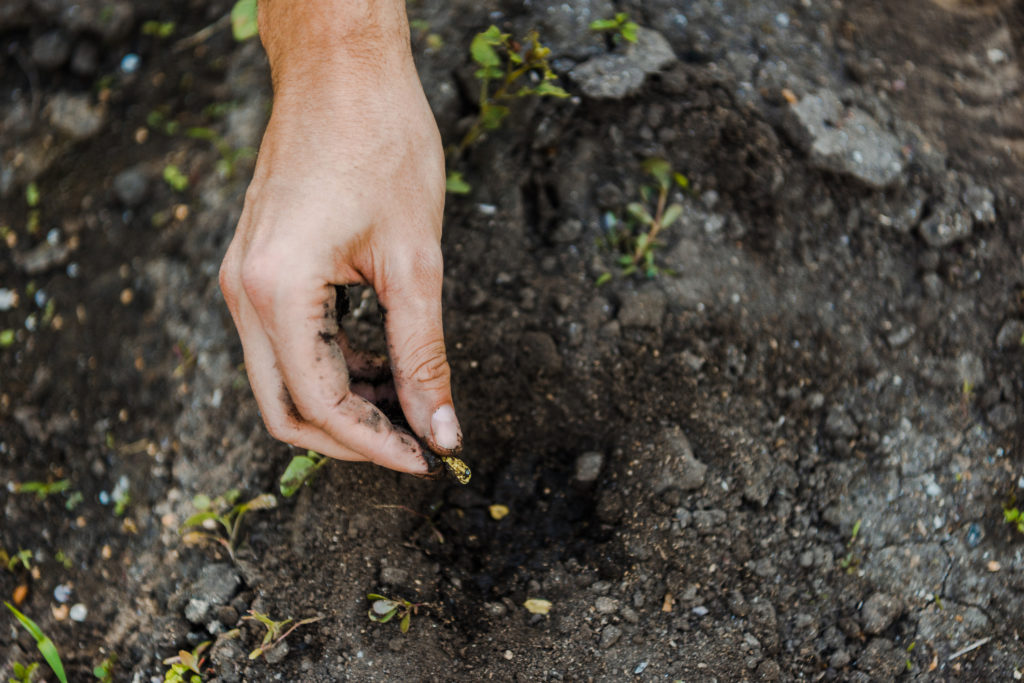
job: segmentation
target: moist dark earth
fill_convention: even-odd
[[[1022,208],[1024,2],[1018,0],[526,2],[409,2],[414,53],[445,142],[457,141],[472,124],[478,91],[467,46],[492,23],[517,37],[537,28],[570,99],[519,100],[504,123],[456,161],[472,191],[447,197],[445,327],[471,482],[425,481],[366,465],[331,462],[292,499],[278,494],[278,478],[297,451],[268,437],[247,383],[240,346],[215,278],[236,221],[270,104],[268,71],[257,40],[236,44],[224,21],[229,2],[6,0],[0,8],[0,227],[0,405],[1,549],[27,559],[0,569],[0,591],[54,639],[72,681],[93,681],[92,668],[113,656],[113,681],[163,681],[167,658],[212,640],[201,661],[204,681],[1018,680],[1024,670],[1024,536],[1004,521],[1004,506],[1024,497],[1020,410],[1024,396],[1024,222]],[[683,216],[658,237],[656,278],[620,275],[608,219],[640,199],[650,157],[664,158],[691,183],[671,193]],[[198,493],[215,496],[236,487],[245,500],[271,491],[279,506],[246,514],[234,556],[214,542],[186,543],[180,531]],[[7,614],[0,635],[0,674],[41,658],[30,635]],[[369,348],[380,344],[380,316],[370,292],[350,291],[349,334]],[[369,592],[421,603],[408,631],[368,620]],[[279,620],[313,618],[261,659],[247,658],[263,637],[248,610]],[[624,11],[643,28],[636,47],[588,31],[589,22]],[[70,488],[41,499],[18,485],[66,480]],[[163,177],[171,164],[189,181],[177,191]],[[546,615],[526,610],[526,600],[548,600]],[[167,37],[145,22],[174,22]],[[56,680],[44,665],[35,680]]]

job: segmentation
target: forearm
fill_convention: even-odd
[[[408,68],[412,63],[409,45],[409,30],[404,0],[259,0],[260,37],[269,58],[276,95],[293,88],[353,79],[368,81],[390,76]]]

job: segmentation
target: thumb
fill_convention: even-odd
[[[413,431],[434,450],[441,453],[452,453],[461,449],[462,435],[454,409],[450,385],[450,368],[447,360],[442,323],[441,293],[443,277],[442,261],[439,246],[406,255],[399,266],[390,270],[388,282],[377,288],[379,298],[386,312],[386,330],[395,386],[404,413]]]

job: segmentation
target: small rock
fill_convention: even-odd
[[[871,676],[872,680],[893,680],[905,667],[905,654],[889,640],[881,638],[874,638],[865,648],[856,662],[857,668]]]
[[[1012,319],[1006,321],[1001,327],[996,337],[996,346],[1001,350],[1018,350],[1022,348],[1022,340],[1024,340],[1024,321],[1017,319]]]
[[[612,623],[603,629],[601,635],[599,644],[601,649],[607,649],[613,646],[620,638],[622,634],[622,629]]]
[[[60,67],[67,61],[70,54],[70,45],[68,39],[62,32],[55,30],[43,34],[36,38],[32,43],[30,51],[32,61],[43,70],[54,70]]]
[[[781,676],[781,669],[779,664],[775,660],[765,659],[758,666],[756,672],[756,680],[763,681],[777,681]]]
[[[99,63],[99,52],[95,43],[87,40],[78,44],[72,54],[70,67],[73,73],[77,75],[87,77],[95,75],[97,71]]]
[[[887,335],[886,340],[890,347],[894,349],[898,349],[902,348],[908,344],[915,334],[916,328],[912,325],[908,324],[898,328]]]
[[[105,122],[105,108],[100,105],[91,105],[88,95],[74,95],[67,93],[57,93],[49,102],[46,109],[47,118],[58,131],[75,141],[85,140],[97,134],[102,128]]]
[[[380,582],[385,585],[394,586],[405,584],[408,579],[408,571],[402,568],[394,566],[383,566],[380,571]]]
[[[184,613],[187,620],[193,624],[201,624],[205,623],[208,614],[211,606],[209,601],[195,598],[190,598],[185,608]]]
[[[1012,404],[1005,402],[1000,402],[988,411],[987,416],[988,422],[996,429],[1000,431],[1006,431],[1012,428],[1017,424],[1018,418],[1017,413]]]
[[[969,237],[972,232],[972,223],[969,217],[961,211],[952,210],[947,207],[941,207],[918,226],[919,234],[929,246],[937,248],[945,247]]]
[[[703,535],[713,532],[715,528],[725,523],[727,519],[727,515],[725,511],[718,509],[711,509],[709,510],[699,510],[694,512],[692,516],[694,528]]]
[[[668,41],[657,31],[641,27],[637,31],[637,43],[627,43],[624,52],[597,56],[590,59],[572,70],[569,76],[578,84],[585,95],[595,99],[621,99],[639,91],[647,75],[658,72],[677,60]]]
[[[972,549],[977,547],[981,542],[984,536],[984,532],[981,526],[976,523],[971,523],[968,528],[965,540],[968,547]]]
[[[922,279],[924,290],[927,296],[932,299],[937,299],[941,298],[943,291],[943,283],[941,278],[937,273],[929,272],[924,275]]]
[[[27,275],[37,275],[64,264],[69,260],[71,251],[69,245],[62,243],[54,244],[44,241],[26,253],[15,255],[15,262]]]
[[[289,646],[287,641],[283,641],[264,653],[264,658],[267,664],[274,665],[281,663],[287,656],[289,652]]]
[[[70,607],[69,616],[72,621],[78,622],[82,622],[87,618],[88,610],[86,606],[80,602]]]
[[[195,599],[207,602],[210,605],[219,605],[228,604],[238,590],[242,583],[240,575],[231,565],[220,563],[204,566],[200,573],[199,577],[192,587],[191,594]]]
[[[587,452],[577,457],[575,463],[575,479],[582,483],[591,483],[597,480],[603,467],[604,455],[599,452]]]
[[[839,405],[834,405],[830,409],[825,424],[825,430],[826,434],[832,437],[837,437],[847,439],[855,438],[859,433],[859,429],[849,414],[843,406]]]
[[[863,631],[870,635],[878,635],[885,631],[902,612],[903,608],[901,602],[893,596],[880,592],[872,595],[864,602],[861,612]]]
[[[637,327],[656,328],[660,326],[665,314],[667,303],[666,295],[662,290],[654,288],[646,288],[640,291],[634,291],[623,294],[619,303],[619,312],[617,318],[620,324],[625,327]]]
[[[962,197],[965,206],[975,221],[981,223],[992,223],[996,220],[995,201],[995,197],[993,193],[990,189],[973,184],[970,184],[964,191]]]
[[[601,595],[595,602],[595,609],[600,614],[606,615],[615,613],[618,609],[618,601],[607,596]]]
[[[883,189],[895,183],[904,170],[899,139],[881,128],[866,112],[856,108],[845,109],[837,97],[828,90],[806,95],[788,108],[783,120],[785,130],[797,145],[808,154],[812,165],[825,171],[852,176],[872,188]]]
[[[970,352],[965,352],[958,357],[956,364],[957,369],[958,385],[962,386],[966,385],[975,390],[983,386],[986,380],[986,376],[983,362],[978,356]]]
[[[562,244],[573,243],[579,240],[583,232],[583,223],[578,219],[572,218],[561,222],[555,230],[551,234],[551,238],[553,242]]]
[[[60,603],[64,603],[68,601],[72,592],[72,588],[67,584],[59,584],[54,588],[53,595],[55,600]]]
[[[148,188],[149,181],[145,172],[141,166],[137,166],[123,170],[117,174],[113,181],[113,189],[121,203],[130,208],[138,206],[145,198]]]
[[[677,425],[661,431],[655,442],[656,455],[663,463],[660,475],[655,484],[655,493],[659,494],[673,487],[677,487],[685,491],[698,489],[704,485],[707,470],[707,466],[696,458],[687,437]]]

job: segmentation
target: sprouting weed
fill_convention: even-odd
[[[163,660],[164,664],[170,667],[165,673],[164,683],[202,683],[202,672],[201,668],[205,662],[203,655],[204,651],[211,645],[211,641],[206,641],[198,645],[193,651],[180,650],[178,655]]]
[[[35,481],[22,482],[14,485],[14,492],[19,493],[34,493],[39,501],[43,501],[49,496],[64,492],[70,488],[71,484],[70,479],[62,479],[49,482]]]
[[[277,500],[273,494],[262,494],[244,503],[236,503],[241,494],[238,489],[232,489],[212,499],[202,493],[193,498],[193,504],[199,512],[186,519],[179,530],[187,544],[205,540],[212,540],[224,546],[233,559],[237,547],[242,520],[248,511],[273,509],[277,507]]]
[[[660,158],[650,158],[644,162],[643,168],[655,182],[655,187],[641,186],[642,202],[632,202],[627,205],[625,221],[610,213],[606,215],[607,245],[619,253],[617,260],[621,276],[628,276],[641,272],[649,278],[668,272],[655,263],[655,250],[659,245],[657,238],[661,232],[679,219],[683,212],[682,204],[675,203],[668,205],[668,197],[674,185],[689,191],[690,185],[688,178],[680,173],[673,171],[668,161]],[[601,285],[612,279],[612,272],[606,272],[599,277],[596,284]],[[648,209],[653,198],[655,204],[653,213]]]
[[[1016,497],[1011,494],[1010,499],[1003,505],[1004,521],[1012,526],[1020,533],[1024,534],[1024,512],[1018,507]]]
[[[290,498],[305,484],[309,484],[315,476],[317,471],[328,462],[328,458],[309,449],[306,454],[293,456],[286,469],[280,478],[280,492],[285,498]]]
[[[68,683],[61,658],[55,645],[51,639],[43,633],[39,626],[31,619],[22,613],[11,604],[5,601],[5,605],[20,623],[32,636],[36,642],[37,648],[57,678],[62,683]]]
[[[638,25],[634,22],[630,20],[628,14],[623,12],[615,13],[614,18],[608,19],[601,19],[591,22],[589,26],[590,30],[598,32],[606,32],[612,34],[612,40],[617,44],[624,40],[631,43],[637,43],[637,33]]]
[[[861,529],[862,520],[858,519],[855,523],[852,530],[850,538],[846,544],[847,554],[839,563],[840,568],[851,574],[856,571],[860,563],[860,559],[854,555],[853,548],[858,539],[860,529]]]
[[[414,603],[404,599],[391,598],[378,594],[371,593],[367,595],[367,599],[372,601],[368,614],[369,620],[380,623],[386,623],[397,617],[399,618],[400,629],[402,633],[407,633],[411,624],[411,619],[414,614],[418,614],[418,609],[426,603]]]
[[[265,614],[251,610],[243,619],[262,623],[266,630],[261,645],[252,651],[249,655],[250,660],[256,659],[278,645],[300,626],[320,621],[323,617],[317,617],[307,618],[294,623],[287,631],[283,629],[294,620],[290,618],[280,621],[275,621]]]

